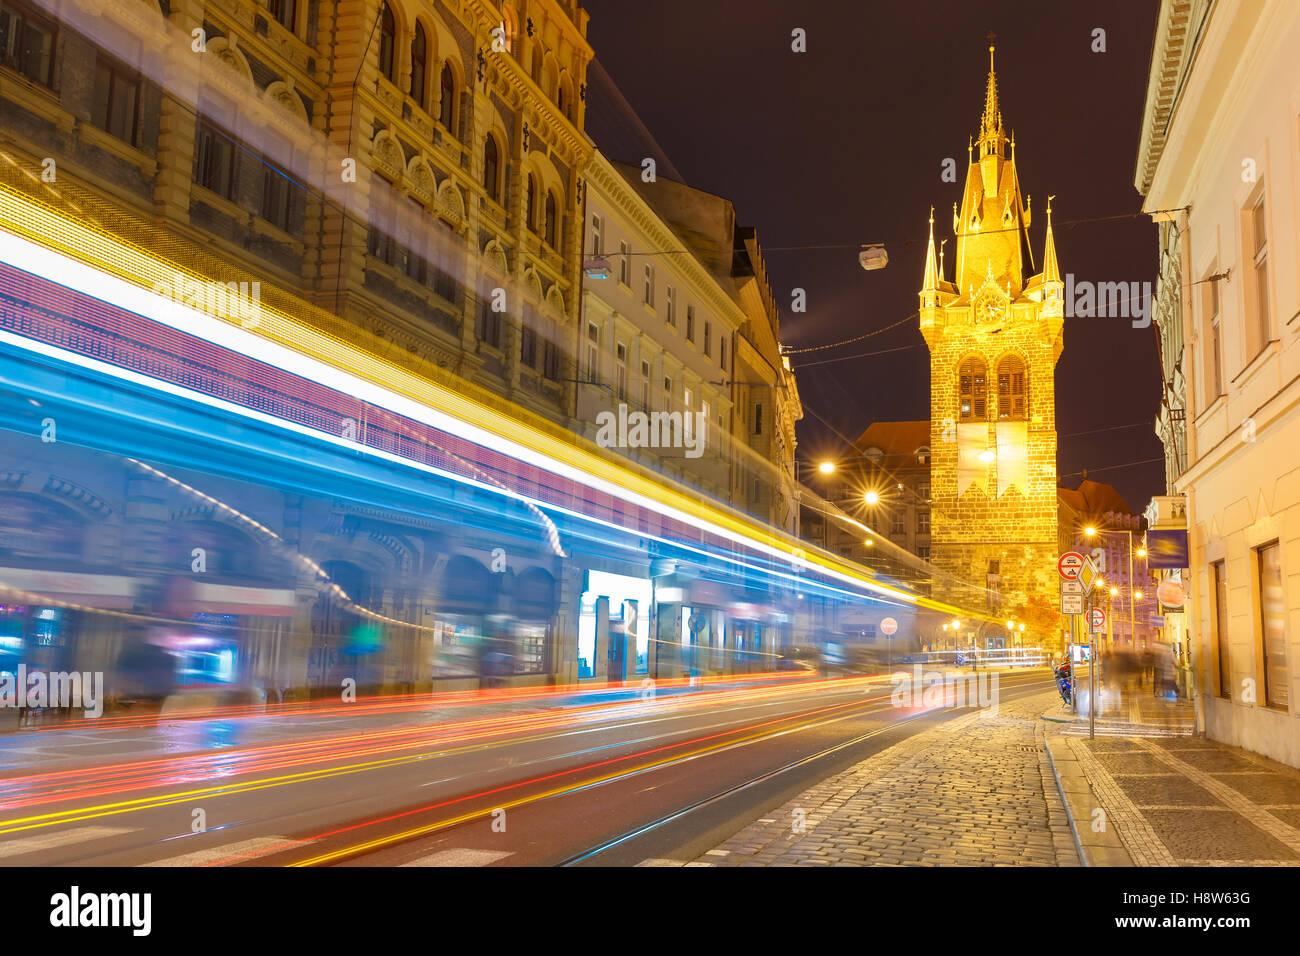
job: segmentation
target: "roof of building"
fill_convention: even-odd
[[[930,446],[931,424],[929,420],[920,421],[892,421],[874,422],[856,440],[855,445],[861,452],[871,447],[878,448],[887,455],[912,455],[917,449]]]
[[[1058,488],[1058,498],[1064,502],[1080,514],[1097,515],[1113,512],[1123,514],[1135,514],[1113,486],[1088,479],[1085,471],[1077,486],[1073,488],[1062,486]]]

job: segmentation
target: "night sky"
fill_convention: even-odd
[[[1145,217],[1073,223],[1069,221],[1138,213],[1141,202],[1133,181],[1157,3],[1153,0],[1094,0],[1086,4],[1023,2],[794,2],[707,0],[582,0],[591,15],[588,37],[598,56],[589,73],[588,133],[610,157],[639,165],[642,156],[658,156],[660,174],[731,199],[741,224],[756,226],[782,316],[782,340],[792,350],[838,341],[896,324],[917,309],[930,204],[935,206],[936,242],[951,235],[951,211],[965,183],[968,137],[976,131],[985,99],[988,31],[997,34],[996,70],[1004,125],[1017,136],[1015,155],[1022,191],[1032,198],[1034,271],[1041,270],[1046,198],[1051,193],[1061,273],[1096,282],[1155,281],[1157,228]],[[1064,353],[1057,367],[1058,467],[1062,484],[1077,484],[1079,471],[1113,484],[1136,511],[1164,489],[1163,451],[1151,425],[1159,405],[1160,379],[1155,326],[1136,330],[1126,318],[1066,318]],[[791,357],[806,412],[799,433],[801,461],[835,456],[873,420],[929,418],[928,353],[914,320],[855,344]],[[861,243],[886,241],[890,260],[886,270],[865,273],[856,262]],[[957,160],[957,183],[941,181],[941,164],[947,156]],[[791,289],[807,291],[807,313],[791,313]],[[806,30],[807,53],[791,52],[791,30]],[[1105,29],[1106,53],[1091,51],[1096,28]],[[947,276],[952,277],[955,240],[947,245]]]

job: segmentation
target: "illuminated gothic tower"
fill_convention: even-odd
[[[990,67],[978,142],[968,146],[969,168],[960,211],[954,203],[955,280],[945,278],[942,255],[936,264],[933,209],[919,314],[921,331],[931,352],[932,564],[963,582],[991,589],[988,605],[1019,606],[1034,592],[1056,597],[1057,491],[1054,368],[1063,346],[1062,283],[1054,247],[1049,196],[1042,271],[1035,275],[1028,234],[1032,211],[1022,199],[1016,170],[1014,132],[1008,142],[1004,132],[990,47]],[[974,592],[961,593],[938,579],[934,596],[971,599]]]

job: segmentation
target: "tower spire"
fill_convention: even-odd
[[[923,298],[926,293],[932,293],[938,291],[938,272],[936,264],[936,258],[934,236],[934,209],[931,205],[929,220],[929,235],[925,265],[922,294]]]
[[[988,35],[990,64],[987,80],[985,104],[981,120],[981,128],[979,140],[981,156],[996,153],[1001,156],[1005,140],[998,98],[994,59],[996,35],[990,31]]]
[[[1049,194],[1046,207],[1047,223],[1044,260],[1043,283],[1061,283],[1061,277],[1054,242],[1052,223],[1052,214],[1051,201],[1053,196]]]

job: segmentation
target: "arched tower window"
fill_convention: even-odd
[[[427,52],[427,37],[423,24],[417,23],[415,29],[412,42],[411,61],[411,81],[410,92],[417,105],[422,109],[426,106],[426,74]]]
[[[484,149],[483,181],[488,197],[494,201],[499,201],[498,181],[499,177],[499,152],[495,136],[489,133],[485,138]]]
[[[446,62],[440,76],[440,105],[439,122],[453,135],[457,135],[454,124],[455,114],[455,99],[456,91],[455,77],[450,62]]]
[[[983,359],[972,357],[963,362],[959,369],[959,417],[963,420],[982,420],[987,419],[986,392],[987,367]]]
[[[1006,356],[999,361],[997,368],[998,414],[999,420],[1024,420],[1027,413],[1028,385],[1024,362],[1018,356]]]
[[[381,13],[380,23],[379,67],[382,74],[390,81],[394,81],[396,31],[395,18],[390,8],[385,4]]]

